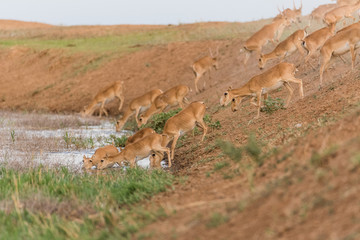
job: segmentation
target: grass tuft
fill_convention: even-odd
[[[274,99],[270,97],[268,97],[264,102],[264,107],[261,108],[261,111],[266,113],[271,114],[276,111],[284,108],[284,100],[280,98],[276,98]]]
[[[6,212],[0,210],[0,226],[1,238],[8,239],[70,239],[74,238],[85,239],[99,239],[104,238],[129,239],[143,226],[160,217],[164,217],[164,211],[149,212],[144,210],[140,211],[131,205],[150,197],[159,192],[166,191],[166,188],[172,184],[173,176],[161,170],[147,171],[143,169],[133,169],[110,171],[103,175],[83,174],[70,172],[67,168],[49,169],[39,167],[24,171],[2,168],[0,170],[0,205],[7,203]],[[46,203],[39,207],[33,207],[40,201]]]
[[[219,226],[224,223],[228,222],[229,218],[228,216],[225,216],[220,213],[213,213],[210,219],[206,224],[206,227],[209,228],[214,228]]]
[[[177,108],[179,109],[175,109],[168,112],[164,112],[153,115],[146,125],[142,125],[140,129],[149,127],[150,128],[154,129],[158,134],[162,133],[164,127],[167,120],[181,111],[181,108]]]

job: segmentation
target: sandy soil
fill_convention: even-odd
[[[359,201],[360,165],[355,163],[359,157],[360,142],[359,137],[360,105],[358,64],[351,72],[350,57],[346,54],[347,64],[336,58],[325,75],[325,83],[322,89],[318,90],[319,72],[304,64],[297,53],[285,60],[297,64],[299,70],[296,76],[303,80],[305,97],[300,100],[297,85],[289,108],[279,110],[272,114],[262,113],[259,119],[250,122],[255,115],[256,109],[246,101],[237,113],[232,113],[229,108],[219,108],[218,102],[221,95],[229,86],[239,87],[253,76],[260,73],[256,59],[252,57],[246,70],[241,63],[243,56],[238,56],[242,40],[236,39],[220,41],[182,42],[150,47],[145,50],[114,59],[94,70],[81,75],[68,77],[77,64],[93,60],[91,56],[77,54],[69,55],[59,50],[36,51],[21,47],[0,50],[0,70],[3,74],[0,80],[0,108],[7,109],[78,113],[101,88],[118,79],[125,80],[126,96],[125,108],[131,99],[153,88],[167,89],[180,83],[189,85],[193,90],[190,95],[189,100],[203,100],[208,106],[208,113],[221,122],[222,129],[211,129],[205,142],[199,142],[200,136],[188,135],[182,147],[176,149],[173,173],[182,179],[174,188],[153,198],[146,203],[149,208],[163,207],[169,216],[150,225],[140,233],[155,239],[358,239],[360,235]],[[225,139],[239,146],[246,144],[251,132],[255,133],[258,140],[264,143],[264,152],[274,148],[278,149],[258,168],[248,156],[239,163],[235,163],[225,157],[215,145],[216,138]],[[219,46],[220,58],[219,71],[211,71],[211,81],[206,75],[207,90],[195,96],[192,70],[189,66],[197,59],[207,54],[209,46],[214,49]],[[117,116],[117,101],[107,106],[112,116]],[[284,89],[270,96],[285,98],[288,92]],[[228,162],[227,166],[218,171],[214,170],[216,163]],[[268,64],[267,69],[279,62],[275,60]],[[274,46],[268,45],[264,52],[270,51]],[[94,32],[96,28],[85,27]],[[313,64],[318,63],[315,56]]]

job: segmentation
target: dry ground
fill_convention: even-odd
[[[140,51],[113,58],[98,67],[81,72],[77,66],[94,60],[94,56],[77,53],[71,54],[59,49],[36,50],[21,46],[0,49],[0,70],[3,74],[0,80],[0,107],[4,109],[43,110],[53,112],[79,112],[91,99],[101,87],[120,79],[125,80],[126,104],[133,98],[152,88],[167,89],[179,83],[187,84],[193,89],[193,75],[190,66],[194,61],[207,53],[209,47],[214,49],[219,45],[220,59],[220,70],[211,72],[212,80],[205,76],[208,88],[197,96],[193,91],[188,99],[205,101],[208,106],[208,113],[221,122],[221,129],[212,129],[204,142],[199,142],[200,136],[188,134],[176,152],[174,167],[170,170],[181,179],[172,189],[144,203],[149,208],[162,206],[169,216],[151,224],[137,236],[156,239],[360,239],[360,202],[359,198],[360,170],[360,97],[358,88],[360,84],[358,65],[351,72],[350,59],[347,55],[348,65],[336,59],[325,75],[325,83],[322,89],[318,89],[318,72],[303,64],[299,55],[295,54],[285,60],[298,65],[297,77],[303,79],[305,97],[300,100],[296,86],[294,96],[288,109],[281,109],[271,114],[261,113],[260,119],[252,121],[256,109],[246,101],[237,113],[232,113],[229,108],[219,108],[218,103],[221,93],[230,86],[239,87],[254,75],[261,72],[256,65],[257,61],[253,55],[246,70],[241,63],[243,56],[239,56],[242,39],[177,42],[147,46]],[[215,145],[216,139],[224,139],[238,146],[245,145],[251,133],[255,134],[257,141],[263,145],[262,154],[269,153],[262,166],[258,166],[248,155],[239,162],[233,162]],[[48,33],[60,35],[62,31],[68,34],[103,34],[104,29],[118,29],[122,26],[103,26],[63,28],[43,26],[50,29]],[[162,26],[124,26],[124,32],[139,28],[158,28]],[[271,96],[285,98],[287,94],[284,88]],[[117,115],[115,101],[109,107],[113,116]],[[202,28],[202,23],[185,26],[191,28]],[[269,51],[273,48],[269,44],[264,51]],[[278,62],[272,60],[267,68]],[[26,23],[22,28],[28,28],[31,24]],[[34,28],[44,28],[35,24]]]

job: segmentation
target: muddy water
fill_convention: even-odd
[[[80,116],[48,114],[20,113],[8,112],[0,111],[0,163],[3,162],[22,161],[40,163],[47,165],[51,165],[55,164],[77,169],[82,167],[83,155],[90,157],[97,148],[106,145],[111,144],[112,140],[111,135],[118,137],[133,134],[129,131],[116,132],[114,123],[106,119],[90,118],[81,118]],[[145,158],[136,163],[143,168],[149,168],[149,158]],[[71,142],[81,142],[80,146]]]

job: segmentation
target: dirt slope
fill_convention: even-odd
[[[300,100],[296,85],[294,96],[288,109],[280,109],[272,114],[262,113],[259,120],[252,120],[257,110],[246,101],[237,113],[232,113],[229,108],[218,108],[219,97],[229,86],[238,87],[260,71],[257,66],[257,60],[252,57],[246,70],[241,63],[243,56],[239,56],[241,39],[219,41],[181,42],[148,47],[143,50],[121,57],[116,57],[96,68],[88,70],[83,67],[97,60],[95,55],[69,54],[61,50],[52,49],[39,51],[22,47],[5,48],[0,50],[0,70],[3,74],[0,80],[0,108],[7,109],[43,110],[57,112],[79,112],[103,86],[120,79],[125,80],[126,104],[133,98],[152,88],[166,89],[180,83],[189,85],[193,89],[193,75],[190,66],[195,60],[205,55],[210,47],[214,49],[219,45],[220,59],[220,70],[211,72],[212,80],[205,76],[208,88],[203,93],[196,95],[192,90],[189,99],[205,101],[214,121],[220,120],[222,129],[211,129],[205,142],[199,142],[200,136],[188,134],[180,147],[176,149],[173,173],[183,179],[171,190],[157,196],[145,203],[150,208],[162,207],[169,216],[150,225],[138,235],[157,239],[356,239],[360,237],[359,200],[359,154],[360,144],[359,137],[360,105],[358,64],[353,72],[350,66],[336,59],[325,75],[325,83],[323,89],[318,90],[318,70],[314,71],[300,61],[300,56],[296,54],[285,59],[298,65],[297,77],[303,79],[305,97]],[[270,153],[262,166],[257,166],[251,157],[245,155],[239,163],[229,160],[215,144],[216,139],[224,139],[238,146],[247,145],[250,132],[264,145],[262,153]],[[288,92],[284,89],[270,96],[285,98]],[[113,116],[118,114],[115,101],[108,106]],[[274,46],[268,45],[264,52],[270,51]],[[268,68],[279,61],[269,61]],[[97,31],[92,27],[92,35]],[[188,27],[199,27],[195,24]]]

